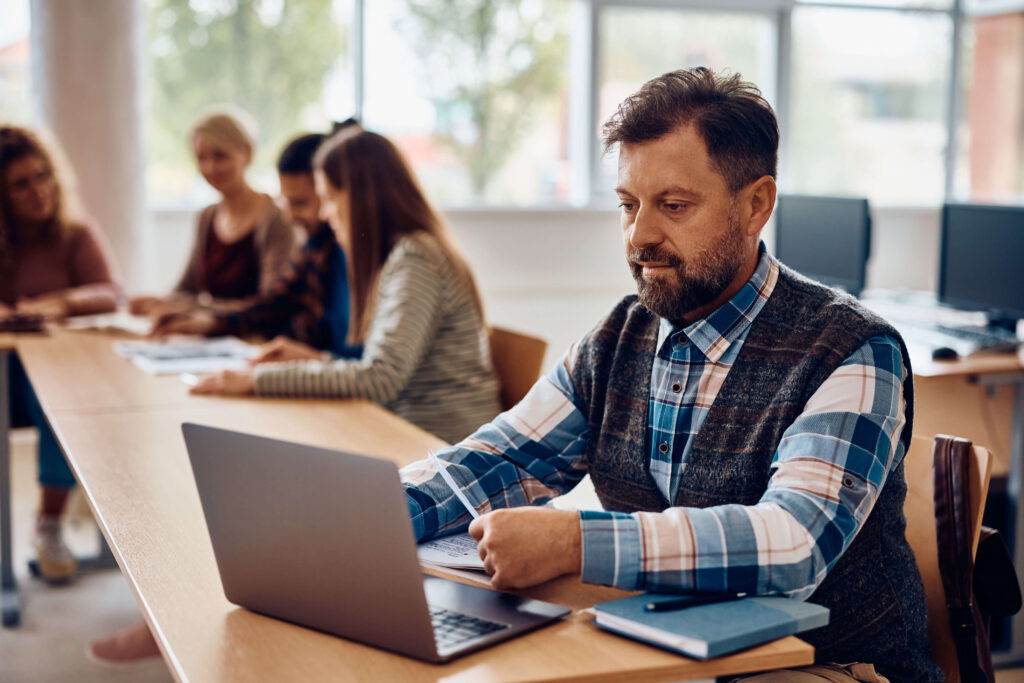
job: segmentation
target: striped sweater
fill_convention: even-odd
[[[408,420],[450,442],[456,442],[499,413],[498,384],[490,358],[488,337],[471,292],[458,276],[438,243],[428,234],[404,237],[392,250],[379,275],[376,306],[361,359],[260,364],[254,372],[256,394],[272,396],[347,397],[371,399]]]

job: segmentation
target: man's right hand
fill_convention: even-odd
[[[138,296],[130,298],[128,302],[129,312],[133,315],[145,316],[150,314],[153,310],[163,302],[163,298],[154,296]]]
[[[154,337],[162,337],[174,334],[207,335],[215,328],[215,318],[212,312],[204,310],[194,310],[186,313],[164,313],[158,316],[155,320],[149,336]]]

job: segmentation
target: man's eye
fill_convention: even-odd
[[[622,210],[630,214],[634,209],[636,205],[631,202],[622,201],[619,205]]]
[[[663,205],[666,210],[672,213],[677,213],[682,211],[687,208],[687,204],[680,202],[667,202],[663,204]]]

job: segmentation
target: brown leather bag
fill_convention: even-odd
[[[992,618],[1014,615],[1021,609],[1021,595],[1017,576],[1005,544],[996,530],[983,527],[977,553],[973,553],[969,470],[973,452],[972,442],[962,438],[938,435],[934,443],[934,494],[939,565],[962,682],[991,683],[995,681],[992,663],[989,630]]]

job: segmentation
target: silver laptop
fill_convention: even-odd
[[[407,504],[395,464],[389,461],[187,423],[181,426],[225,593],[230,602],[270,616],[432,662],[443,662],[523,633],[565,616],[570,611],[560,606],[423,575],[420,570]]]

